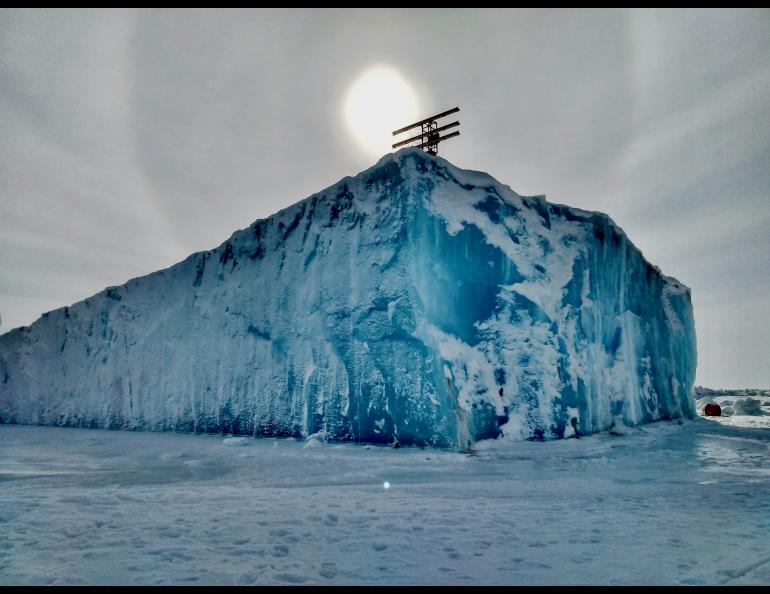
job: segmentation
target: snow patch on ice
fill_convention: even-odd
[[[307,437],[303,448],[314,448],[322,445],[327,442],[327,437],[325,431],[319,431]]]
[[[222,444],[226,446],[239,447],[243,447],[251,445],[252,441],[251,439],[246,437],[241,437],[231,436],[223,439]]]

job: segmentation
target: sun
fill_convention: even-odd
[[[352,85],[348,91],[344,104],[344,113],[347,124],[353,135],[363,148],[373,155],[380,156],[393,150],[391,146],[393,142],[392,131],[418,120],[419,106],[417,95],[411,86],[395,68],[387,65],[374,65],[367,68]]]

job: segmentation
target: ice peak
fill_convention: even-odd
[[[373,166],[236,233],[216,249],[194,254],[171,268],[110,288],[87,300],[45,316],[23,331],[0,335],[0,421],[136,429],[203,431],[303,437],[322,433],[330,440],[432,445],[464,449],[477,440],[502,436],[512,440],[565,438],[607,429],[617,418],[630,425],[693,414],[690,392],[696,363],[694,327],[689,296],[648,263],[608,216],[547,202],[542,196],[523,197],[485,173],[460,169],[448,161],[411,147],[384,156]]]

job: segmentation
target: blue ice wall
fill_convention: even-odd
[[[195,254],[171,268],[108,289],[75,305],[50,312],[31,325],[0,335],[0,421],[123,429],[174,430],[299,437],[323,431],[329,439],[427,445],[463,449],[481,438],[554,439],[604,430],[617,420],[632,425],[693,414],[692,386],[696,362],[695,335],[689,289],[652,267],[608,216],[548,203],[541,197],[522,197],[484,173],[460,170],[442,159],[407,148],[386,157],[374,166],[235,234],[215,250]]]

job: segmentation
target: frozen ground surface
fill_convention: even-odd
[[[683,424],[659,423],[618,436],[600,434],[578,440],[513,444],[481,443],[475,456],[431,450],[314,443],[314,448],[293,440],[239,440],[224,443],[222,436],[146,433],[0,425],[0,584],[529,584],[769,584],[770,576],[770,431],[698,419]]]
[[[697,387],[695,391],[697,413],[702,415],[705,407],[708,403],[715,403],[721,406],[723,416],[717,417],[711,417],[707,419],[729,426],[760,428],[770,429],[770,390],[713,390],[701,387]]]

